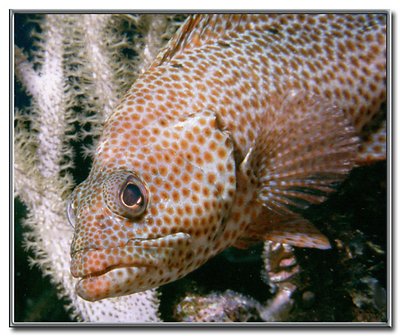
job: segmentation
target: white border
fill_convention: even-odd
[[[2,69],[7,69],[9,65],[8,49],[9,41],[9,9],[35,9],[39,10],[50,9],[68,10],[77,9],[140,9],[145,10],[168,9],[172,10],[181,9],[213,9],[217,10],[240,9],[246,10],[269,9],[277,10],[284,9],[324,10],[333,9],[391,9],[395,17],[399,10],[399,2],[391,0],[372,1],[368,0],[357,0],[313,1],[309,0],[295,1],[286,0],[274,1],[255,1],[251,0],[230,2],[221,0],[183,1],[171,0],[167,2],[163,1],[147,0],[143,2],[137,2],[133,0],[115,0],[101,3],[97,0],[73,0],[65,1],[35,0],[2,0],[1,7],[0,31],[2,51],[0,55],[0,64]],[[5,233],[1,234],[0,251],[5,268],[8,267],[7,257],[9,253],[8,224],[9,205],[8,201],[9,167],[5,162],[9,156],[9,104],[9,82],[5,71],[3,71],[1,92],[0,127],[0,157],[4,161],[0,166],[0,184],[3,197],[0,202],[2,218],[1,225]],[[11,334],[12,330],[8,328],[9,322],[9,307],[7,298],[9,297],[8,277],[4,268],[0,286],[2,290],[1,321],[1,334]],[[273,335],[292,332],[296,330],[246,329],[225,329],[218,332],[236,333],[261,332]],[[394,19],[393,28],[393,49],[392,54],[396,55],[396,46],[399,41],[396,24]],[[365,333],[367,330],[337,330],[323,330],[330,333],[339,334],[350,332],[356,334]],[[393,276],[397,279],[394,271],[399,265],[398,247],[393,246],[395,251],[392,257],[395,263]],[[181,329],[186,334],[212,333],[216,330],[191,330]],[[312,330],[297,330],[296,333],[305,335],[309,333],[320,333],[322,330],[314,329]],[[398,129],[398,118],[394,118],[393,132],[395,137]],[[395,227],[393,241],[399,242],[399,229]],[[76,335],[80,335],[89,331],[70,329]],[[399,201],[394,197],[393,209],[398,209],[400,205]],[[399,97],[399,89],[394,85],[393,97]],[[370,333],[379,334],[386,331],[371,328]],[[392,317],[392,324],[396,325],[398,321],[398,313]],[[398,302],[398,290],[394,289],[394,301]],[[399,179],[395,179],[394,191],[396,195]],[[394,79],[399,73],[398,67],[395,67]],[[177,330],[164,330],[157,331],[171,333]],[[115,333],[115,329],[105,330],[105,332]],[[154,334],[159,332],[153,330],[145,334]],[[138,329],[129,332],[141,333]],[[397,175],[397,169],[394,169],[393,174]],[[397,313],[395,306],[392,313]],[[101,330],[95,329],[96,334]],[[394,154],[393,161],[396,157],[395,152]],[[54,332],[66,332],[58,330]]]

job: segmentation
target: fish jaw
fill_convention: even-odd
[[[98,250],[78,251],[74,253],[72,257],[71,272],[73,276],[80,279],[76,287],[77,294],[84,299],[90,301],[95,301],[110,297],[120,296],[143,291],[152,287],[151,277],[154,276],[154,272],[168,276],[173,276],[176,272],[176,268],[182,263],[183,259],[189,259],[194,256],[191,246],[191,235],[184,233],[178,233],[152,239],[135,239],[128,242],[125,246],[108,249]]]
[[[117,297],[121,295],[131,294],[126,291],[126,287],[131,288],[131,281],[140,277],[141,274],[146,274],[148,267],[124,267],[126,268],[115,269],[101,275],[80,280],[76,286],[76,292],[81,298],[92,302],[112,297]],[[147,289],[146,287],[140,288],[138,285],[136,292],[143,291]]]

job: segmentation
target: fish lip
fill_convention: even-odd
[[[124,268],[129,267],[153,267],[155,266],[151,266],[137,263],[133,263],[129,264],[121,264],[115,265],[108,267],[101,271],[90,273],[87,274],[78,278],[81,279],[78,281],[83,281],[92,278],[99,277],[112,271],[116,269]]]
[[[94,277],[98,277],[118,268],[135,267],[156,267],[166,262],[157,257],[165,256],[168,260],[169,251],[186,248],[191,242],[191,237],[188,233],[180,232],[159,237],[143,238],[135,238],[128,240],[124,246],[119,246],[107,249],[100,249],[88,248],[75,251],[71,256],[71,273],[73,277],[82,279],[83,280]],[[134,247],[136,252],[141,248],[141,253],[135,261],[131,262],[125,262],[121,261],[109,264],[96,270],[91,270],[83,268],[83,270],[79,271],[77,266],[84,257],[90,258],[90,254],[101,253],[107,251],[108,253],[117,252],[126,252],[127,248]]]

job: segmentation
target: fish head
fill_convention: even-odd
[[[90,301],[140,292],[178,279],[201,265],[225,245],[223,234],[225,221],[229,214],[235,194],[236,185],[232,143],[227,133],[220,129],[215,113],[203,112],[173,121],[165,129],[160,131],[156,141],[145,143],[133,152],[125,153],[124,165],[113,160],[100,164],[98,157],[87,180],[77,187],[71,195],[67,212],[71,222],[75,222],[75,231],[71,249],[71,274],[80,279],[76,288],[78,295]]]

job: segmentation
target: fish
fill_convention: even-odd
[[[386,14],[289,14],[199,14],[190,16],[145,71],[138,78],[106,121],[97,147],[89,176],[74,189],[68,201],[67,216],[75,231],[71,245],[71,275],[77,279],[76,292],[83,299],[93,301],[126,295],[157,287],[181,278],[230,246],[245,248],[258,241],[268,240],[300,247],[330,249],[329,239],[300,214],[311,205],[324,202],[354,167],[385,159],[386,125]]]

